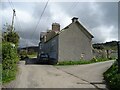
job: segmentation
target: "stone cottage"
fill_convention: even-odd
[[[93,35],[90,34],[87,30],[78,20],[79,19],[75,17],[73,18],[72,19],[72,23],[71,23],[67,26],[61,30],[60,29],[60,24],[56,23],[53,23],[52,26],[52,30],[48,30],[47,32],[41,32],[40,37],[39,50],[40,48],[39,52],[40,51],[39,53],[44,52],[44,53],[48,53],[50,56],[51,57],[57,59],[58,61],[71,60],[71,61],[74,60],[81,60],[79,59],[89,60],[93,58],[92,47],[92,41]]]

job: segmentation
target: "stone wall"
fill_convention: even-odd
[[[117,58],[117,51],[113,50],[105,50],[93,49],[93,56],[97,58]]]

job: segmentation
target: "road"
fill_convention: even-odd
[[[93,85],[97,88],[106,88],[105,82],[103,77],[103,73],[112,65],[114,61],[112,61],[114,60],[110,61],[95,63],[86,65],[82,65],[70,66],[57,66],[58,69],[62,70],[62,71],[74,76],[81,79],[82,80],[87,82]]]
[[[31,63],[26,65],[24,61],[20,61],[19,66],[19,72],[17,76],[16,80],[15,80],[8,84],[3,86],[3,87],[12,88],[105,88],[105,85],[103,80],[102,73],[105,71],[112,65],[113,61],[110,61],[98,63],[86,65],[81,65],[61,66],[43,65],[36,65]]]

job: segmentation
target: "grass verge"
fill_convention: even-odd
[[[58,63],[57,65],[75,65],[88,64],[99,62],[101,62],[110,60],[112,59],[102,58],[96,58],[98,59],[94,58],[91,60],[83,60],[75,61],[71,61],[65,60]]]
[[[103,75],[108,87],[110,90],[120,90],[120,74],[117,73],[118,69],[118,67],[117,63],[114,63],[107,71],[103,73]]]

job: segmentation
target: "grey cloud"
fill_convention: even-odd
[[[35,3],[34,11],[32,15],[34,15],[32,16],[38,19],[41,15],[46,4],[46,2],[42,2],[40,3]],[[51,14],[49,10],[49,6],[50,4],[49,2],[44,12],[43,17],[43,18],[46,17],[51,16]]]
[[[92,15],[90,14],[94,11],[91,10],[90,3],[89,2],[85,2],[73,3],[71,1],[70,5],[71,4],[69,8],[70,9],[65,9],[66,7],[61,6],[70,16],[71,14],[71,17],[75,16],[79,17],[80,22],[84,23],[86,27],[87,25],[88,28],[92,28],[99,25],[99,21],[98,23],[99,20],[98,19],[100,18],[98,14],[97,16],[97,13]]]
[[[110,3],[105,2],[103,3],[99,3],[100,7],[104,14],[103,21],[104,19],[104,24],[106,24],[111,25],[109,24],[116,25],[117,27],[118,23],[118,3],[116,2],[108,2]]]
[[[103,11],[104,12],[103,23],[104,24],[107,26],[109,26],[113,25],[114,26],[114,30],[112,31],[111,32],[111,37],[114,38],[118,39],[118,3],[116,2],[112,3],[114,2],[111,2],[107,3],[101,3],[100,2],[101,8]]]
[[[78,16],[80,21],[81,22],[87,27],[89,31],[90,31],[95,35],[95,39],[92,41],[97,42],[104,42],[106,37],[102,35],[104,34],[103,33],[98,31],[96,33],[93,29],[98,27],[102,25],[105,25],[107,27],[114,26],[114,30],[112,31],[111,32],[109,36],[111,36],[111,38],[116,38],[117,40],[118,28],[117,30],[118,20],[118,11],[117,7],[118,9],[117,4],[118,6],[117,2],[96,2],[92,3],[88,2],[80,2],[77,4],[76,5],[74,9],[71,8],[71,10],[65,9],[66,12],[72,16]],[[98,37],[98,33],[100,36],[102,37]],[[107,31],[109,31],[108,28]],[[61,7],[64,8],[66,7]],[[107,32],[106,35],[107,37]],[[72,4],[74,4],[73,2]]]
[[[34,43],[32,44],[38,45],[39,39],[39,35],[41,31],[46,31],[47,29],[51,29],[51,24],[54,22],[52,18],[53,14],[50,10],[50,9],[55,10],[57,10],[57,8],[51,8],[52,4],[54,4],[62,9],[61,10],[59,13],[56,13],[56,16],[62,13],[64,13],[71,17],[77,16],[82,23],[83,23],[85,27],[87,27],[90,32],[92,32],[92,33],[95,37],[93,40],[93,42],[104,42],[107,36],[107,35],[103,34],[99,28],[99,27],[103,25],[107,27],[109,27],[114,26],[114,30],[110,32],[110,34],[109,36],[112,38],[117,38],[118,31],[117,27],[118,21],[118,14],[117,10],[118,10],[116,5],[118,4],[116,2],[112,3],[108,2],[97,2],[93,3],[87,2],[59,2],[61,3],[57,2],[56,3],[52,2],[48,3],[48,5],[45,11],[37,28],[32,38],[34,40],[31,40],[31,36],[35,29],[37,23],[39,19],[44,7],[46,3],[44,2],[35,3],[37,2],[30,3],[32,2],[23,3],[22,1],[22,3],[16,2],[18,3],[14,3],[16,10],[20,10],[19,9],[30,13],[35,20],[32,20],[34,21],[28,23],[20,22],[23,29],[24,30],[20,30],[16,24],[16,29],[19,33],[22,38],[21,42],[24,42],[25,39],[28,40],[29,44]],[[61,24],[65,17],[66,18],[64,15],[60,17],[62,19],[57,19],[60,21],[57,23],[61,22],[60,24]],[[4,9],[8,8],[8,6],[4,5]],[[100,31],[95,30],[96,28]],[[57,18],[59,18],[58,16]]]

